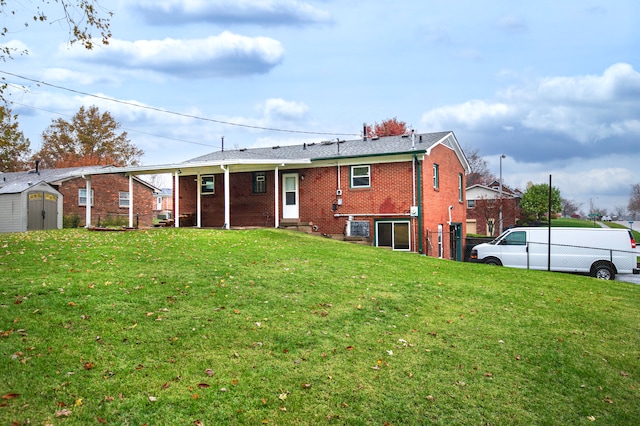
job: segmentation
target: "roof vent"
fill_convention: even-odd
[[[273,146],[272,149],[278,149],[281,147],[279,146]]]
[[[400,137],[404,138],[408,138],[410,136],[408,134],[404,134]]]

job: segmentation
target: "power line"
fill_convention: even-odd
[[[209,147],[214,148],[220,148],[220,145],[204,144],[206,143],[195,142],[163,135],[159,135],[125,127],[120,127],[120,128],[129,132],[133,132],[146,135],[169,140],[191,144]],[[67,117],[71,117],[70,115],[42,108],[37,107],[14,101],[13,104],[18,105],[25,107],[58,115]]]
[[[317,132],[297,130],[273,128],[258,126],[236,123],[197,116],[168,110],[151,106],[137,104],[135,103],[93,94],[41,81],[6,71],[0,70],[0,73],[8,75],[42,85],[78,94],[125,105],[174,115],[187,118],[204,121],[233,126],[261,130],[279,132],[302,134],[332,136],[360,136],[359,134],[353,133],[343,133]]]

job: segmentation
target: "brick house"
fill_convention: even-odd
[[[466,189],[467,209],[467,233],[474,234],[492,236],[497,236],[500,232],[500,217],[502,217],[502,228],[503,230],[516,225],[517,222],[521,215],[520,202],[522,195],[521,191],[502,185],[502,193],[500,193],[500,181],[494,181],[487,185],[476,184],[471,186]]]
[[[93,174],[108,168],[102,166],[88,166],[71,168],[51,169],[38,169],[25,172],[2,173],[3,181],[16,183],[36,180],[45,182],[62,195],[62,214],[68,219],[76,216],[77,226],[85,226],[87,219],[87,185],[88,181],[91,193],[90,223],[96,225],[100,223],[104,223],[106,219],[119,217],[126,221],[129,215],[129,208],[131,200],[129,194],[131,185],[136,202],[133,205],[134,226],[151,226],[153,218],[152,210],[155,204],[154,192],[158,190],[148,183],[136,177],[130,179],[122,174]]]
[[[338,239],[360,240],[376,246],[462,260],[462,238],[465,234],[466,218],[464,184],[469,165],[452,131],[345,141],[329,141],[307,144],[265,148],[230,150],[215,152],[178,164],[124,168],[117,171],[129,174],[173,173],[173,183],[175,226],[214,227],[228,229],[232,227],[265,227],[294,228]]]

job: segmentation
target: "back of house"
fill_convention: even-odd
[[[558,271],[563,272],[585,273],[601,279],[614,279],[616,273],[638,273],[636,245],[630,230],[620,229],[572,228],[533,228],[524,227],[507,230],[494,241],[476,246],[472,251],[472,261],[518,268]],[[549,234],[551,238],[549,245]]]

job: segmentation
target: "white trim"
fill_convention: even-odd
[[[274,206],[275,204],[275,228],[279,227],[280,210],[279,209],[279,169],[276,165],[274,172],[274,181],[275,189],[274,191],[275,195],[274,197],[275,201]]]
[[[129,178],[129,207],[128,205],[129,211],[129,227],[133,229],[133,208],[134,202],[133,189],[133,175],[130,175]]]
[[[174,184],[175,188],[174,203],[174,227],[179,228],[179,217],[180,213],[179,204],[179,199],[180,195],[179,184],[180,171],[179,169],[174,172]]]
[[[93,201],[91,194],[92,190],[91,185],[91,176],[87,176],[85,177],[86,185],[86,189],[88,200],[87,205],[86,203],[85,222],[85,227],[90,229],[91,225],[91,209]]]

